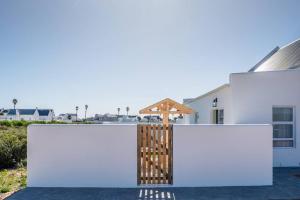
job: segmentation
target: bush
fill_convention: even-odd
[[[11,127],[12,125],[12,121],[4,120],[6,121],[0,121],[0,125],[8,127]]]
[[[31,123],[26,121],[20,120],[22,121],[11,121],[12,125],[12,126],[19,127],[23,126],[27,126]]]
[[[8,169],[0,170],[0,200],[1,198],[1,193],[13,192],[14,191],[18,190],[18,189],[26,187],[26,179],[27,177],[26,172],[26,168],[20,168],[16,169],[12,169],[6,170]]]
[[[10,188],[7,186],[2,186],[0,189],[0,193],[6,193],[10,191]]]
[[[21,161],[26,159],[26,154],[27,144],[26,135],[22,134],[8,133],[2,133],[4,134],[0,134],[0,169],[3,168],[7,168],[16,167]]]

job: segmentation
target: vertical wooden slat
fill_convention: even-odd
[[[147,147],[146,141],[147,143],[146,127],[147,126],[143,125],[143,184],[146,184],[146,145]]]
[[[157,132],[158,137],[157,135],[158,139],[158,184],[159,184],[163,183],[161,181],[161,157],[162,159],[161,154],[161,127],[159,124],[157,127],[158,134]]]
[[[168,178],[169,170],[168,172],[168,167],[169,161],[168,163],[169,159],[169,148],[168,144],[169,134],[168,125],[166,125],[166,136],[165,140],[166,150],[166,169],[165,167],[166,174],[166,178],[165,183],[167,184],[169,180]]]
[[[150,183],[152,184],[156,183],[153,181],[155,180],[154,165],[154,151],[155,153],[154,146],[154,132],[153,128],[154,128],[152,124],[150,127],[151,138],[150,147],[150,175],[151,173],[150,179]]]
[[[156,125],[153,127],[154,133],[155,138],[154,136],[155,141],[154,139],[155,143],[155,165],[154,163],[155,169],[154,168],[155,172],[155,182],[156,184],[160,183],[158,181],[158,125]]]
[[[147,175],[147,183],[150,184],[151,182],[151,125],[148,125],[148,129],[147,132],[148,136],[147,143],[148,141],[147,147],[148,151],[147,152],[148,163],[147,168],[148,166]]]
[[[137,184],[140,185],[141,183],[141,125],[138,125],[137,128]]]
[[[154,125],[152,126],[153,140],[153,162],[152,166],[153,180],[153,184],[154,184],[158,183],[156,182],[157,178],[157,169],[156,171],[157,167],[156,169],[157,165],[156,158],[157,154],[156,156],[157,151],[156,148],[157,148],[156,143],[157,145],[156,129],[156,125]]]
[[[154,169],[155,165],[154,166],[155,162],[155,159],[154,161],[155,157],[155,137],[154,135],[155,131],[153,126],[152,125],[150,129],[151,131],[151,157],[150,161],[151,165],[150,164],[151,168],[151,184],[152,184],[156,183],[154,182],[155,178],[155,169],[154,171],[155,167]]]
[[[172,175],[171,179],[172,177],[170,185],[171,184],[173,184],[173,179],[174,181],[173,176],[173,165],[174,167],[173,162],[173,148],[174,142],[173,144],[174,140],[174,137],[173,139],[174,134],[173,129],[173,124],[171,127],[172,136],[171,137],[171,177]]]
[[[166,125],[163,125],[163,183],[167,183],[166,180],[167,182],[166,175],[166,133],[167,135],[166,130]]]
[[[153,175],[152,172],[152,156],[153,158],[152,151],[152,144],[153,140],[152,133],[152,126],[151,124],[148,128],[148,129],[150,136],[150,142],[148,147],[149,149],[149,184],[152,184]]]
[[[173,154],[172,156],[173,152],[172,144],[173,136],[172,125],[169,124],[168,131],[168,183],[171,184],[172,184],[172,170]]]

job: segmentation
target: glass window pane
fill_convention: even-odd
[[[222,109],[223,110],[219,110],[219,121],[218,119],[219,124],[223,124],[224,122],[224,110]]]
[[[293,147],[293,140],[274,140],[273,143],[273,147]]]
[[[293,138],[293,125],[289,124],[277,124],[273,125],[273,138]]]
[[[276,107],[274,108],[273,109],[273,121],[293,121],[293,108],[289,108],[283,107],[285,108]]]

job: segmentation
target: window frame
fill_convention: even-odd
[[[213,110],[212,108],[211,117],[212,124],[221,125],[225,124],[224,123],[225,116],[225,112],[224,108],[214,108]],[[222,110],[223,114],[223,123],[216,123],[219,122],[221,118],[220,115],[220,110]],[[216,115],[213,113],[216,112]]]
[[[272,106],[272,139],[273,137],[272,144],[273,144],[273,141],[293,141],[293,146],[289,147],[275,147],[273,146],[273,148],[280,149],[289,149],[296,148],[296,115],[295,110],[296,112],[295,106],[289,105],[275,105],[277,106]],[[293,125],[293,133],[292,131],[293,137],[291,138],[274,138],[274,125],[283,125],[286,124]],[[273,121],[273,109],[276,108],[290,108],[292,109],[292,113],[293,117],[292,116],[292,121]]]

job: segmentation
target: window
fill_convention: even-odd
[[[222,109],[215,109],[217,110],[213,110],[213,124],[224,124],[224,110]]]
[[[294,117],[294,111],[293,107],[273,107],[272,111],[273,115],[273,147],[294,147],[294,132],[295,126]]]

